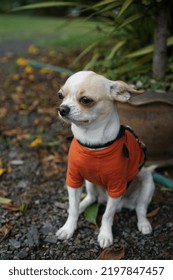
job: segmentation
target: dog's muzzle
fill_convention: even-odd
[[[70,108],[69,107],[65,105],[61,105],[58,109],[58,111],[62,117],[64,117],[68,115],[70,111]]]

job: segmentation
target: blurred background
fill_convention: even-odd
[[[172,80],[173,64],[172,54],[173,48],[173,20],[171,15],[173,11],[173,5],[172,1],[152,0],[153,1],[145,0],[140,1],[136,0],[117,1],[107,0],[62,1],[43,1],[21,0],[15,1],[5,0],[1,0],[0,7],[0,52],[17,50],[20,51],[32,44],[40,48],[44,48],[55,51],[57,56],[57,65],[60,63],[58,59],[62,50],[67,51],[71,61],[69,68],[74,70],[83,69],[92,69],[105,75],[110,78],[115,79],[121,76],[121,79],[129,80],[139,87],[151,88],[153,90],[161,89],[166,91],[173,88]],[[22,44],[17,46],[17,42]]]

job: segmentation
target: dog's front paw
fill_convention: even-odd
[[[105,248],[111,246],[113,242],[113,237],[112,233],[104,233],[100,232],[98,236],[98,240],[100,247],[104,249]]]
[[[146,222],[138,223],[138,227],[139,231],[143,234],[149,234],[152,232],[152,228],[151,225],[148,220],[144,221]]]
[[[59,237],[57,238],[61,240],[68,239],[69,239],[73,236],[74,230],[69,228],[65,226],[63,226],[63,227],[59,229],[56,233],[56,236]]]

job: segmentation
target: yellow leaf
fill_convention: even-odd
[[[37,137],[34,141],[31,142],[30,147],[33,148],[38,146],[42,144],[43,141],[41,137]]]
[[[7,198],[1,197],[0,198],[0,204],[9,204],[13,201],[12,200]]]
[[[0,176],[2,176],[5,172],[6,170],[4,168],[0,168]]]
[[[21,57],[22,58],[18,58],[16,61],[16,64],[20,66],[27,66],[27,60],[26,59]]]
[[[26,66],[24,70],[25,73],[30,74],[33,72],[33,68],[30,66]]]
[[[38,54],[39,53],[39,49],[33,45],[30,45],[28,49],[28,52],[31,54]]]
[[[24,87],[20,85],[15,87],[16,92],[21,93],[24,91]]]
[[[43,74],[48,74],[52,72],[52,70],[47,68],[42,68],[41,70],[40,68],[40,73]]]

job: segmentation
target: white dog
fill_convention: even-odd
[[[146,217],[147,208],[152,198],[154,190],[154,185],[151,172],[145,166],[139,171],[144,162],[144,148],[142,143],[125,127],[120,125],[116,106],[116,102],[127,102],[133,94],[142,93],[133,89],[125,83],[121,81],[111,81],[91,71],[81,71],[68,78],[65,84],[58,93],[60,99],[62,99],[62,103],[58,109],[59,115],[63,120],[71,123],[71,127],[74,137],[70,148],[69,155],[67,175],[67,186],[69,197],[69,210],[67,220],[63,227],[58,230],[56,234],[59,239],[68,239],[72,237],[77,226],[77,222],[79,215],[91,204],[97,200],[102,203],[107,201],[105,212],[103,216],[100,231],[98,237],[99,246],[103,248],[110,246],[113,242],[112,225],[115,212],[120,211],[122,207],[125,207],[136,210],[138,223],[137,224],[138,228],[143,234],[147,234],[151,233],[152,229],[150,224]],[[87,192],[86,197],[80,202],[84,179]]]

